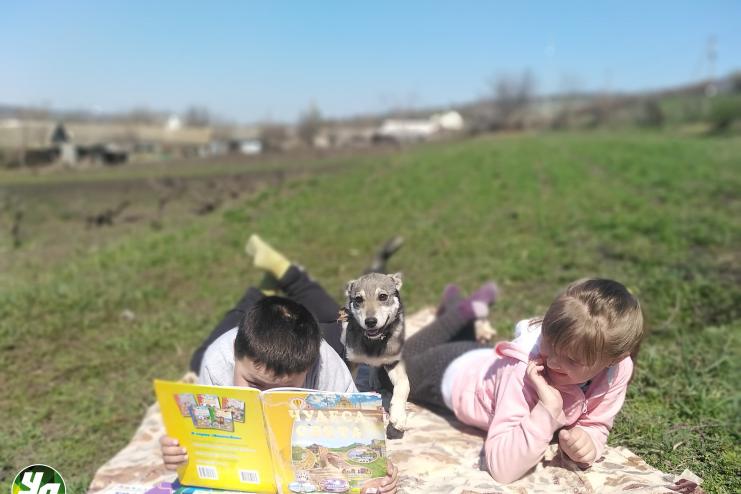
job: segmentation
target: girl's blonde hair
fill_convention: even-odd
[[[560,294],[550,306],[542,320],[542,333],[557,354],[568,356],[589,366],[602,361],[611,365],[627,355],[635,356],[644,335],[643,315],[638,299],[632,295],[624,285],[615,281],[606,279],[586,279],[572,283]]]

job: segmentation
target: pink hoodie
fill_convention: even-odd
[[[539,400],[535,388],[525,381],[525,372],[530,355],[539,355],[540,324],[531,324],[526,320],[518,323],[517,328],[522,334],[512,342],[500,342],[491,354],[468,366],[455,377],[452,392],[453,406],[456,417],[464,423],[488,431],[485,443],[485,456],[488,469],[494,479],[505,484],[520,478],[539,461],[556,432],[563,427],[579,427],[588,433],[596,448],[596,459],[601,457],[615,416],[622,407],[628,383],[632,374],[633,364],[629,356],[594,377],[584,391],[579,385],[556,386],[563,396],[563,410],[554,417]]]

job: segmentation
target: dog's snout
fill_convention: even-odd
[[[375,327],[378,321],[377,322],[377,318],[373,317],[370,317],[365,319],[365,323],[366,327],[371,328]]]

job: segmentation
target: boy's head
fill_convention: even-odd
[[[639,302],[623,285],[613,280],[601,279],[589,279],[575,282],[567,287],[553,302],[544,316],[542,324],[541,354],[545,357],[548,376],[557,384],[574,384],[586,382],[607,367],[616,363],[636,351],[644,335],[643,316]]]
[[[322,338],[320,329],[313,315],[301,304],[282,297],[270,296],[259,300],[240,322],[234,345],[235,359],[234,386],[246,386],[264,390],[277,387],[303,387],[307,373],[319,357]]]

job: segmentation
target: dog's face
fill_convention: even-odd
[[[401,305],[399,290],[402,285],[402,273],[388,274],[370,273],[348,283],[346,287],[346,294],[348,298],[348,307],[354,318],[362,327],[367,338],[374,340],[386,336],[390,330],[387,326],[388,323],[395,320]]]

